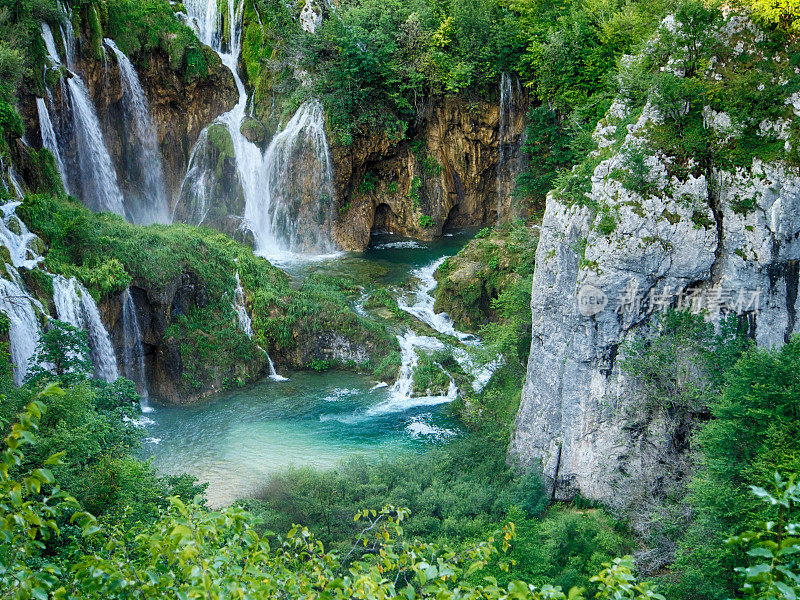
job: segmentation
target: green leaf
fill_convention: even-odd
[[[797,598],[795,592],[787,585],[783,583],[779,582],[775,582],[774,585],[781,593],[786,600],[796,600]]]

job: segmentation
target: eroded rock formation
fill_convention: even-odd
[[[423,239],[433,239],[449,228],[493,224],[498,220],[498,205],[501,219],[514,217],[510,195],[503,192],[498,204],[498,169],[501,161],[500,129],[501,113],[500,103],[448,97],[433,100],[418,123],[412,127],[407,140],[396,145],[386,135],[357,137],[351,146],[334,146],[332,150],[335,172],[337,201],[340,208],[334,231],[336,242],[345,250],[361,250],[367,246],[371,230],[386,231]],[[504,158],[518,169],[524,130],[524,117],[528,104],[527,94],[516,90],[516,104],[505,135],[508,156]]]

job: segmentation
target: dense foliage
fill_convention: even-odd
[[[408,510],[389,506],[379,510],[357,510],[354,517],[360,531],[350,552],[344,556],[327,550],[306,528],[294,525],[285,537],[257,534],[252,517],[237,507],[211,513],[194,502],[187,503],[174,496],[156,519],[134,525],[102,524],[73,498],[54,485],[58,478],[47,466],[60,464],[63,454],[50,455],[39,468],[26,467],[25,452],[35,439],[45,407],[39,399],[29,403],[8,433],[0,460],[0,592],[15,598],[162,598],[166,595],[182,598],[261,598],[284,597],[327,598],[463,598],[486,599],[579,600],[587,597],[578,587],[567,594],[549,584],[539,586],[515,579],[506,584],[491,576],[474,581],[489,564],[495,563],[505,573],[514,562],[506,557],[514,542],[516,529],[511,523],[482,540],[458,548],[406,538],[404,528]],[[755,487],[756,494],[780,509],[780,519],[730,541],[749,546],[755,564],[741,568],[747,597],[791,598],[800,583],[796,556],[800,550],[800,524],[791,521],[791,510],[799,500],[798,485],[776,478],[775,493]],[[648,585],[635,582],[630,557],[603,564],[602,569],[590,582],[596,591],[588,597],[639,600],[664,598]],[[68,528],[76,529],[74,554],[64,557],[48,552]],[[41,399],[50,400],[63,392],[52,386],[43,391]],[[563,539],[574,545],[585,539],[580,535]],[[348,562],[355,550],[359,559]]]
[[[709,407],[714,418],[703,427],[699,436],[702,468],[691,483],[689,500],[696,513],[682,541],[676,567],[676,596],[686,598],[726,598],[735,591],[738,583],[730,569],[742,561],[741,551],[734,546],[724,546],[725,539],[746,527],[755,527],[759,522],[777,519],[779,506],[760,502],[750,494],[750,486],[771,488],[775,471],[790,474],[800,473],[800,400],[798,370],[800,363],[800,338],[796,337],[778,351],[750,350],[727,371],[725,392],[709,401]]]

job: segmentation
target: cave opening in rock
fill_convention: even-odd
[[[392,233],[393,214],[388,204],[384,203],[380,203],[376,208],[371,229],[371,233]]]
[[[443,225],[442,232],[445,233],[452,230],[464,225],[461,222],[459,205],[457,204],[451,208],[446,219],[445,220]]]

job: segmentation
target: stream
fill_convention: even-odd
[[[155,467],[163,474],[189,473],[208,485],[207,498],[210,505],[218,507],[255,494],[266,484],[269,476],[289,466],[333,467],[350,456],[359,455],[371,461],[411,452],[421,452],[432,445],[445,443],[459,432],[457,423],[447,415],[446,405],[457,397],[454,384],[446,395],[411,396],[410,375],[418,353],[446,347],[442,341],[411,330],[397,333],[404,360],[399,381],[389,386],[368,376],[339,371],[282,373],[287,381],[264,380],[190,407],[157,407],[144,418],[148,438],[145,448]],[[428,244],[387,235],[375,236],[369,250],[361,254],[346,254],[330,260],[279,264],[297,280],[311,273],[342,274],[373,285],[398,289],[402,309],[420,319],[420,329],[431,325],[444,336],[451,336],[453,351],[461,357],[476,341],[454,329],[451,322],[441,315],[431,318],[431,273],[434,265],[457,252],[475,233],[464,230]],[[476,369],[475,382],[487,376]]]

